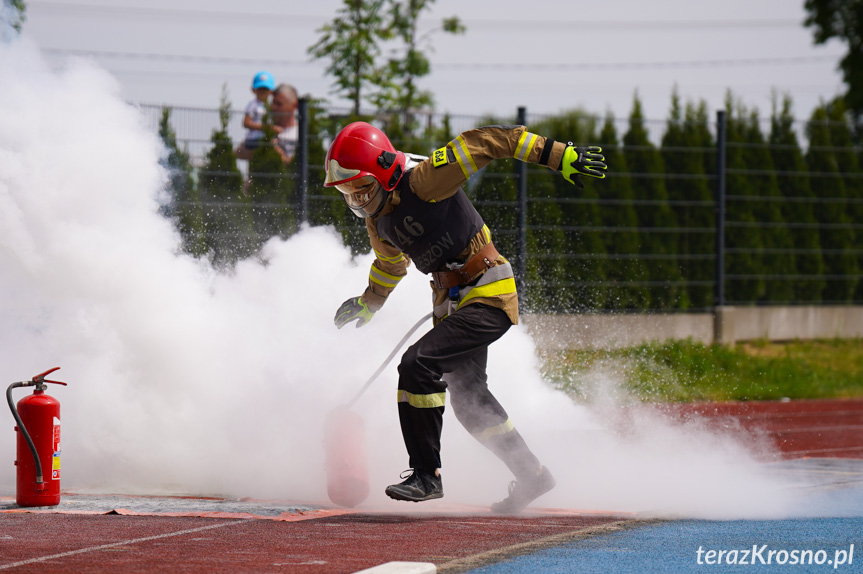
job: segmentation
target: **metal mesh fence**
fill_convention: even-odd
[[[602,145],[610,168],[606,182],[591,181],[580,191],[550,170],[502,159],[477,173],[464,188],[490,227],[499,250],[516,262],[523,302],[529,309],[542,312],[595,311],[700,311],[719,305],[863,304],[863,171],[858,147],[836,135],[826,142],[817,136],[818,125],[796,121],[782,130],[774,124],[764,129],[720,111],[715,121],[706,118],[657,120],[601,118],[584,114],[521,117],[532,131],[561,140]],[[303,113],[304,132],[299,143],[298,161],[258,170],[247,162],[234,162],[242,176],[236,193],[216,197],[201,183],[231,174],[213,168],[208,159],[220,121],[217,109],[173,108],[169,117],[180,149],[188,152],[197,193],[177,200],[167,214],[180,220],[182,209],[197,209],[205,245],[198,253],[213,255],[213,245],[241,244],[236,256],[249,256],[266,237],[295,233],[300,223],[335,226],[355,252],[368,251],[365,225],[347,211],[338,193],[322,186],[324,153],[335,132],[349,121],[348,111],[311,105]],[[465,130],[491,123],[513,124],[519,119],[417,113],[408,115],[378,113],[362,117],[385,128],[397,148],[427,156]],[[227,134],[234,148],[243,138],[242,112],[231,111]],[[145,116],[157,126],[163,110],[158,106],[140,105]],[[840,122],[823,122],[827,133],[849,129]],[[249,195],[248,181],[272,183]],[[809,138],[806,147],[796,142],[803,132]]]

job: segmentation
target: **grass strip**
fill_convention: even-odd
[[[591,402],[599,399],[611,387],[635,401],[654,402],[669,402],[835,398],[863,396],[863,339],[837,339],[782,342],[757,341],[738,344],[733,346],[707,345],[689,339],[647,343],[633,347],[618,349],[574,350],[542,353],[544,377],[579,401]]]

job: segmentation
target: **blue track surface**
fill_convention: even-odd
[[[775,520],[739,520],[723,521],[683,520],[635,525],[629,530],[598,536],[473,570],[471,574],[548,573],[666,573],[785,572],[803,573],[828,572],[863,572],[863,461],[826,462],[810,460],[791,469],[808,468],[816,483],[807,484],[808,504],[800,512],[806,517]]]
[[[636,573],[655,572],[659,573],[768,571],[777,572],[863,572],[863,521],[859,518],[827,518],[768,521],[684,521],[650,525],[623,532],[598,537],[543,551],[471,571],[475,574],[500,574],[534,572],[553,573]]]

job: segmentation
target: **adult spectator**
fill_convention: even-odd
[[[277,135],[273,142],[282,159],[286,163],[290,163],[295,156],[298,137],[298,125],[296,117],[296,112],[298,105],[298,97],[296,89],[291,84],[281,83],[276,87],[272,97],[271,112]]]

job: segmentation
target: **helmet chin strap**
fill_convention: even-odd
[[[379,185],[379,189],[378,193],[382,194],[382,197],[378,204],[378,205],[374,212],[369,214],[368,217],[374,217],[378,215],[386,204],[389,196],[391,192],[386,191],[383,187]]]
[[[380,193],[382,198],[379,200],[374,212],[369,212],[362,208],[352,206],[348,204],[352,212],[358,217],[362,219],[370,217],[374,217],[378,215],[386,204],[387,199],[392,192],[388,191],[378,184],[378,191],[375,196],[376,199]],[[347,203],[347,198],[345,198],[345,199]]]
[[[392,192],[387,191],[381,187],[381,192],[383,192],[383,198],[378,207],[373,214],[370,215],[370,217],[374,217],[378,215],[386,204],[389,196]]]

